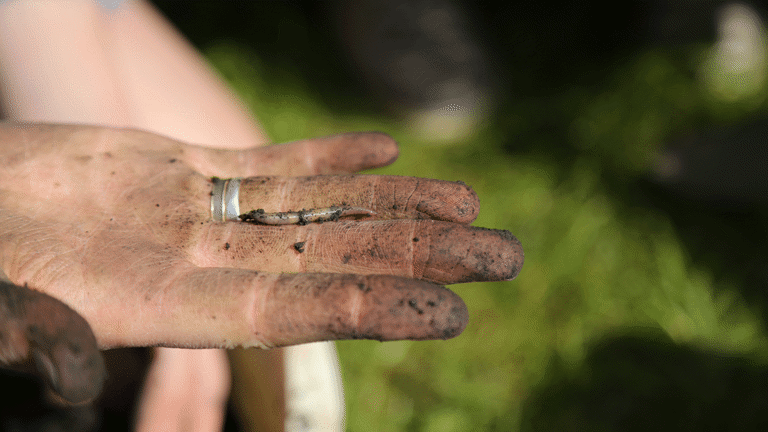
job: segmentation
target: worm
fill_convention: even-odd
[[[315,209],[304,209],[300,211],[295,211],[268,213],[261,209],[253,210],[239,216],[241,221],[257,224],[274,225],[288,225],[293,224],[304,225],[315,222],[338,221],[341,217],[352,216],[375,216],[376,212],[364,208],[344,206],[332,206],[330,207]]]

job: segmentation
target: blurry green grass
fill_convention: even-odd
[[[519,430],[524,401],[546,378],[554,360],[562,368],[576,370],[593,341],[634,328],[658,328],[675,342],[713,348],[726,353],[762,358],[768,354],[768,340],[758,317],[727,279],[716,278],[709,269],[693,265],[669,218],[661,212],[619,199],[607,178],[629,180],[641,176],[664,140],[706,121],[737,119],[749,113],[752,106],[712,104],[690,70],[704,53],[694,53],[680,61],[675,54],[648,50],[618,66],[601,88],[569,88],[542,107],[540,101],[522,100],[504,105],[503,127],[489,123],[468,139],[445,146],[429,146],[403,124],[366,113],[338,113],[323,104],[316,90],[287,71],[281,76],[271,75],[255,53],[235,42],[212,45],[205,54],[256,113],[275,143],[353,130],[384,130],[401,143],[401,157],[394,165],[374,172],[465,181],[477,191],[483,207],[475,225],[510,230],[521,240],[527,258],[516,281],[450,286],[467,301],[472,321],[461,336],[450,341],[385,343],[358,341],[338,342],[346,393],[348,431],[423,431]],[[536,125],[554,110],[568,135],[563,145],[570,157],[538,153],[525,139],[547,140],[536,134]],[[531,151],[508,151],[517,144]]]

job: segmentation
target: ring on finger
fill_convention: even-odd
[[[240,215],[239,202],[239,190],[241,178],[222,179],[213,177],[213,188],[211,196],[211,214],[214,221],[226,221],[239,220],[238,217]]]

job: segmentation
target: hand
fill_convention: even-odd
[[[127,346],[218,347],[248,346],[273,347],[313,341],[352,338],[385,340],[449,338],[460,334],[469,319],[462,299],[435,283],[514,279],[523,263],[520,243],[509,232],[470,227],[480,208],[475,193],[464,184],[408,177],[335,175],[386,165],[397,157],[396,144],[387,136],[375,133],[349,134],[240,151],[214,150],[185,144],[145,132],[79,126],[5,125],[0,127],[0,196],[0,265],[12,283],[29,286],[63,301],[88,321],[100,348]],[[244,177],[240,192],[241,212],[262,208],[269,212],[344,205],[367,208],[377,213],[374,218],[304,225],[276,226],[211,221],[210,200],[213,177]]]

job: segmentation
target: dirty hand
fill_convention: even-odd
[[[509,232],[470,227],[480,208],[474,191],[460,183],[395,176],[340,175],[389,164],[398,156],[395,142],[379,133],[354,133],[239,151],[217,150],[185,144],[146,132],[95,127],[0,124],[0,266],[11,282],[40,291],[24,290],[9,301],[8,289],[0,289],[0,310],[17,310],[0,318],[0,364],[18,359],[26,344],[45,347],[42,363],[62,379],[78,368],[93,368],[94,342],[75,344],[71,341],[89,333],[88,324],[66,316],[53,321],[47,319],[70,310],[61,304],[44,315],[10,305],[26,295],[31,306],[41,291],[67,304],[90,324],[98,347],[157,346],[206,348],[244,346],[270,347],[333,339],[431,339],[457,336],[469,320],[466,307],[459,297],[437,284],[513,279],[524,261],[520,244]],[[211,220],[212,177],[226,178],[243,177],[238,195],[241,213],[259,209],[269,213],[340,206],[367,210],[326,223],[275,225]],[[23,341],[42,327],[45,341]],[[56,303],[48,296],[43,304]]]

